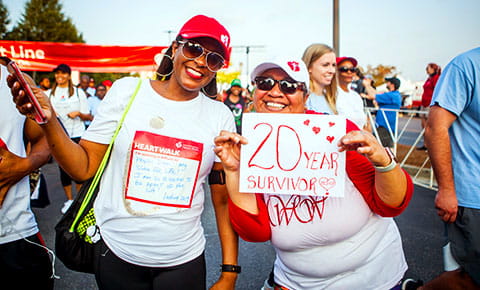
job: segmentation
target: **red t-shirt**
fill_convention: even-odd
[[[435,74],[435,75],[429,77],[426,81],[423,86],[422,103],[423,108],[424,107],[429,107],[431,102],[435,86],[438,80],[439,76],[439,74]]]

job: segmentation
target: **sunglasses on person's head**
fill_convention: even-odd
[[[339,72],[349,72],[353,73],[356,72],[356,68],[354,67],[340,67],[338,68]]]
[[[183,45],[181,51],[184,57],[190,60],[194,60],[200,57],[205,54],[206,61],[207,67],[211,72],[216,72],[222,68],[225,64],[225,60],[219,53],[208,50],[198,43],[188,40],[179,41],[179,43]]]
[[[304,83],[297,82],[288,80],[276,80],[270,77],[257,76],[255,79],[255,83],[257,88],[258,89],[266,91],[270,91],[275,85],[277,82],[279,85],[280,91],[281,91],[285,94],[293,94],[298,90],[305,90],[305,86]]]

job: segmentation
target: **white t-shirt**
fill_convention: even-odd
[[[346,92],[338,86],[337,91],[338,93],[336,103],[338,114],[346,117],[357,125],[361,130],[366,123],[366,116],[364,112],[364,107],[362,99],[360,95],[356,92],[350,89],[349,92]]]
[[[339,115],[345,117],[353,122],[361,129],[363,128],[366,122],[366,116],[363,109],[363,102],[361,97],[355,91],[351,90],[349,92],[345,92],[338,86],[337,92],[336,107]],[[322,113],[333,114],[333,113],[324,96],[319,96],[311,93],[308,98],[306,104],[307,109],[312,110],[316,112]]]
[[[72,119],[67,116],[70,112],[79,111],[84,114],[89,114],[90,112],[88,102],[84,91],[78,88],[74,88],[74,94],[69,97],[69,91],[68,87],[63,88],[61,87],[57,87],[53,96],[51,93],[51,89],[45,92],[50,98],[53,107],[58,117],[62,123],[69,134],[70,138],[81,137],[81,136],[85,130],[85,125],[83,120],[79,117]]]
[[[167,99],[154,92],[149,80],[144,80],[115,142],[109,162],[102,177],[99,194],[95,202],[94,209],[102,237],[110,249],[120,258],[134,264],[152,267],[165,267],[177,265],[187,262],[199,256],[204,250],[205,242],[200,217],[203,210],[204,198],[204,184],[215,160],[213,140],[221,130],[236,131],[232,114],[223,103],[212,100],[202,94],[191,100],[180,102]],[[126,190],[127,172],[131,163],[132,145],[135,134],[143,130],[148,134],[156,134],[195,142],[203,144],[202,158],[190,208],[185,208],[151,204],[125,198]],[[137,78],[126,77],[115,82],[98,108],[97,114],[82,138],[94,142],[105,144],[109,143],[119,120],[138,82]],[[138,178],[131,174],[128,178]]]
[[[14,241],[33,235],[39,231],[33,214],[30,208],[30,192],[29,177],[26,176],[10,188],[0,209],[0,244],[3,244]],[[6,83],[6,77],[9,73],[3,65],[0,65],[0,121],[3,125],[0,128],[0,138],[4,141],[8,148],[12,153],[22,157],[26,156],[23,138],[23,130],[25,121],[25,117],[18,112],[12,99],[10,91]]]
[[[274,267],[276,282],[290,289],[373,289],[383,290],[392,288],[403,276],[407,267],[402,247],[401,238],[397,227],[392,218],[382,218],[372,212],[361,194],[356,188],[350,179],[345,177],[345,197],[328,197],[328,198],[308,196],[269,195],[265,194],[264,199],[269,211],[272,233],[271,241],[275,248],[277,255]]]

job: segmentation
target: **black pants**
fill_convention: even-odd
[[[129,263],[116,256],[105,244],[102,239],[96,246],[95,276],[99,290],[118,290],[122,289],[129,290],[133,289],[138,290],[173,290],[177,289],[202,290],[206,289],[206,266],[204,252],[198,257],[184,264],[172,267],[158,268],[140,266]]]
[[[52,276],[52,266],[47,251],[37,245],[32,244],[22,239],[15,241],[0,245],[0,289],[53,289],[54,283]],[[26,238],[27,239],[38,244],[42,244],[38,236],[34,235]]]

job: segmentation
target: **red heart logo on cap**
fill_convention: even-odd
[[[306,120],[302,123],[304,123],[304,125],[308,126],[310,122],[310,120],[306,119],[308,120]]]
[[[334,136],[327,136],[326,138],[327,142],[328,140],[331,144],[334,139]]]
[[[290,67],[292,71],[296,72],[300,71],[300,66],[298,62],[294,61],[291,61],[287,62],[287,63],[289,67]]]
[[[321,128],[317,127],[313,127],[312,130],[315,134],[318,134],[320,132]]]

